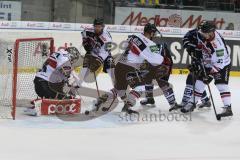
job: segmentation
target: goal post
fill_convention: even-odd
[[[0,44],[0,85],[0,118],[11,118],[15,119],[16,115],[16,107],[19,106],[25,106],[25,107],[29,106],[32,99],[37,98],[37,96],[34,90],[34,86],[33,81],[36,72],[40,69],[47,58],[54,50],[54,39],[50,37],[48,38],[30,38],[18,39],[14,41],[1,41]]]

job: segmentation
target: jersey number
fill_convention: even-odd
[[[218,59],[217,63],[218,63],[222,64],[223,62],[223,60],[222,59]]]

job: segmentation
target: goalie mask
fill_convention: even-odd
[[[65,49],[67,50],[66,51],[69,53],[70,57],[70,60],[72,64],[76,63],[79,59],[80,57],[80,53],[76,47],[69,47]]]

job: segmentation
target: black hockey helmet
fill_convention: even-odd
[[[149,33],[154,32],[154,34],[157,30],[158,31],[155,25],[150,23],[147,23],[144,27],[144,32],[148,32]]]
[[[104,27],[104,20],[101,18],[97,18],[95,19],[94,20],[93,24],[94,26],[97,25],[103,25]]]
[[[214,32],[216,30],[216,26],[214,22],[212,21],[203,21],[198,28],[198,30],[199,28],[201,32],[204,33]]]
[[[76,47],[68,47],[65,49],[69,54],[70,56],[69,57],[72,64],[76,62],[76,60],[77,62],[80,57],[80,53]]]
[[[162,36],[162,35],[155,25],[156,24],[147,23],[144,27],[144,33],[154,33],[153,37],[151,37],[151,39],[154,38],[161,38]]]

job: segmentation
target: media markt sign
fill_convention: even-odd
[[[115,24],[120,25],[130,25],[143,26],[147,23],[152,23],[156,24],[157,27],[166,27],[189,28],[196,28],[203,20],[207,20],[214,21],[217,27],[217,29],[224,30],[232,26],[235,30],[239,30],[240,26],[240,22],[239,15],[238,13],[224,12],[202,11],[185,10],[163,9],[141,8],[120,7],[116,7],[115,10]]]
[[[21,20],[21,2],[13,1],[0,1],[0,21],[5,20],[12,21],[16,21]]]

